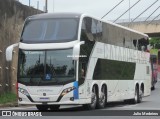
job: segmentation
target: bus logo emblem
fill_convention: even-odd
[[[51,74],[46,74],[45,80],[46,79],[47,80],[51,80]]]

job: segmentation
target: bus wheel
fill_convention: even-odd
[[[48,110],[48,106],[46,105],[36,105],[37,109],[40,111],[47,111]]]
[[[91,99],[91,103],[89,104],[87,104],[83,105],[84,108],[88,110],[92,110],[96,108],[98,97],[97,93],[96,92],[96,87],[94,85],[92,89]]]
[[[106,100],[107,98],[106,93],[106,89],[104,85],[101,90],[100,99],[99,97],[98,104],[98,108],[104,108],[106,104]]]
[[[50,105],[49,107],[52,111],[57,110],[59,109],[60,105]]]
[[[139,97],[139,91],[137,85],[135,89],[135,94],[133,100],[132,98],[130,102],[132,103],[130,104],[134,104],[138,103]]]
[[[139,94],[138,98],[137,103],[141,103],[142,101],[143,95],[143,91],[144,93],[142,86],[140,90],[139,89]]]

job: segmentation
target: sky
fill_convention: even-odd
[[[121,1],[123,0],[48,0],[48,11],[49,13],[56,12],[75,12],[84,13],[100,18],[104,15]],[[146,12],[139,17],[139,18],[144,19],[146,18],[156,10],[160,5],[160,0],[139,0],[141,1],[136,5],[129,11],[120,18],[121,20],[126,19],[131,19],[131,20],[135,18],[144,11]],[[104,19],[109,20],[113,20],[117,19],[120,16],[130,7],[135,4],[138,0],[124,0],[122,3],[106,16]],[[30,0],[31,2],[31,6],[34,6],[32,7],[37,8],[37,1],[39,1],[39,8],[40,10],[44,10],[45,0]],[[160,14],[160,7],[151,17],[150,19],[152,19]],[[26,5],[30,4],[29,3],[29,0],[18,0],[22,3]],[[152,7],[147,10],[146,10],[149,6],[155,2],[156,1],[157,1]],[[158,17],[159,19],[160,17],[160,16]]]

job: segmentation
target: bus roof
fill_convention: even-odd
[[[50,18],[75,18],[86,17],[90,17],[106,23],[120,28],[133,32],[138,34],[141,35],[146,36],[144,37],[148,38],[148,35],[138,31],[131,29],[115,23],[105,20],[94,17],[86,14],[80,13],[72,13],[65,12],[61,13],[46,13],[34,15],[29,17],[29,18],[33,19],[37,19]]]
[[[42,19],[45,18],[43,19],[48,18],[77,18],[81,17],[82,14],[78,13],[67,13],[63,12],[65,13],[46,13],[34,15],[29,17],[29,18],[34,19]]]

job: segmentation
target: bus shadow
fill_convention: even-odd
[[[85,108],[82,106],[78,106],[76,107],[71,107],[65,108],[61,108],[58,110],[49,110],[46,112],[85,112],[92,111],[94,110],[89,110]],[[117,102],[111,102],[107,103],[106,107],[102,109],[106,109],[107,111],[108,108],[121,107],[128,105],[129,105],[129,104],[123,101],[119,102],[121,101]],[[95,111],[97,110],[101,110],[99,109],[95,109]]]
[[[92,110],[85,109],[82,105],[75,106],[74,104],[74,107],[73,107],[69,105],[70,106],[66,105],[64,105],[58,110],[47,110],[48,113],[49,112],[67,112],[65,113],[70,112],[81,112],[86,113],[84,112],[88,113],[90,111],[96,111],[101,110],[102,109],[100,109],[96,109]],[[116,108],[127,106],[131,105],[135,105],[128,102],[120,101],[116,101],[118,102],[110,102],[106,104],[105,108],[103,108],[102,110],[109,110],[113,108],[113,109]],[[142,103],[146,103],[149,101],[142,101]],[[39,111],[37,110],[31,110],[34,111]],[[42,112],[46,112],[46,111],[40,111]]]

